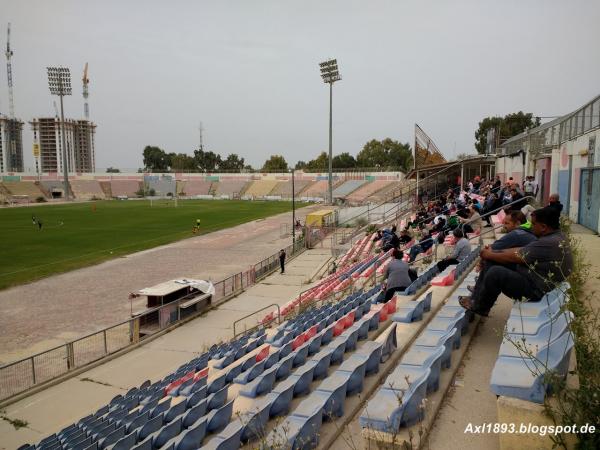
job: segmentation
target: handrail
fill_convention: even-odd
[[[277,318],[278,324],[281,324],[281,314],[280,307],[277,303],[273,303],[262,308],[241,318],[234,321],[233,325],[233,329],[234,339],[239,335],[236,332],[236,324],[264,310],[269,309],[274,306],[277,308]],[[262,325],[260,323],[248,329],[244,330],[241,334],[246,333],[258,328]]]

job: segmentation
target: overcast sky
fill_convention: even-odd
[[[203,121],[205,148],[222,154],[237,153],[258,168],[270,154],[283,154],[289,163],[313,158],[328,145],[328,88],[320,79],[318,62],[333,57],[337,58],[343,79],[334,85],[334,154],[346,151],[355,155],[369,139],[390,137],[413,145],[415,122],[425,130],[449,159],[457,153],[474,152],[474,132],[481,117],[523,110],[542,116],[564,115],[600,93],[600,1],[550,0],[327,1],[241,0],[237,1],[111,0],[0,0],[0,41],[4,52],[7,21],[12,23],[13,72],[16,115],[25,121],[53,114],[52,98],[47,90],[46,65],[65,65],[72,69],[74,94],[64,102],[67,117],[83,118],[81,78],[85,62],[89,62],[90,118],[98,124],[96,139],[96,167],[140,168],[144,145],[157,145],[167,151],[192,153],[199,143],[199,121]],[[0,111],[6,114],[8,99],[6,73],[3,67],[0,71]],[[28,124],[23,134],[26,166],[32,167],[32,133]]]

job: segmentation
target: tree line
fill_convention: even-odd
[[[192,155],[181,153],[168,153],[159,147],[155,146],[146,146],[143,151],[143,161],[145,170],[153,172],[231,172],[250,172],[257,171],[250,165],[245,163],[245,159],[234,153],[228,155],[224,157],[217,153],[200,149],[194,151]],[[397,170],[409,170],[413,165],[412,150],[409,144],[404,144],[389,138],[380,141],[373,139],[366,143],[356,157],[345,151],[332,157],[332,167],[336,170],[343,169],[364,168],[377,169],[382,171]],[[293,167],[297,170],[320,172],[328,170],[328,156],[327,152],[323,152],[314,159],[307,162],[299,160]],[[282,155],[271,155],[258,171],[271,172],[288,172],[291,167]]]

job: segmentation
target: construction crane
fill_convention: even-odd
[[[89,111],[88,98],[89,94],[88,89],[89,80],[88,75],[88,64],[86,61],[82,80],[83,84],[83,88],[84,108],[84,115],[86,120],[89,120]]]
[[[13,89],[12,72],[11,57],[13,56],[13,52],[10,47],[10,30],[12,24],[8,23],[7,34],[7,43],[5,55],[7,60],[7,76],[9,96],[9,115],[11,119],[14,118],[14,104]]]

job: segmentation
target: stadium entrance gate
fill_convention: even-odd
[[[600,214],[600,167],[581,168],[579,209],[578,222],[582,225],[596,232],[600,232],[600,226],[599,222]]]

